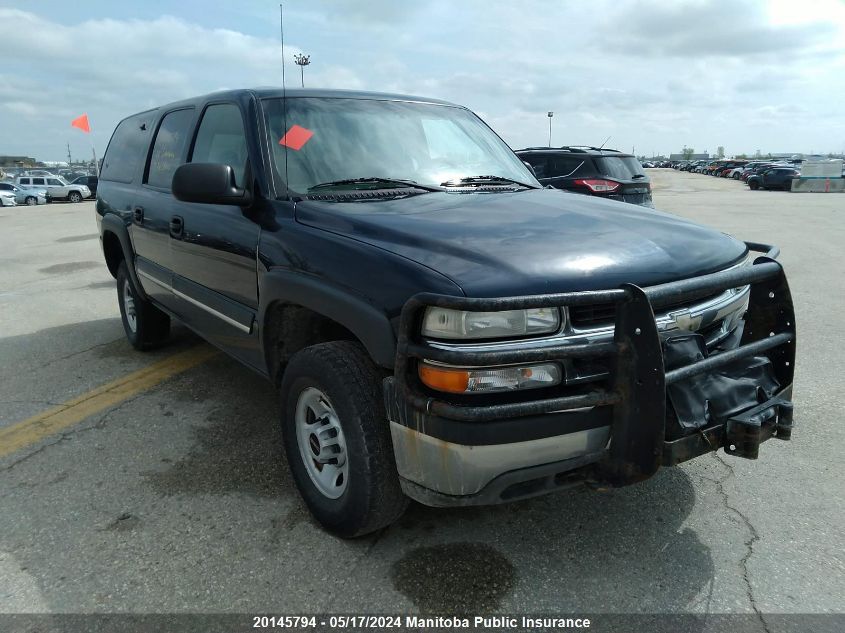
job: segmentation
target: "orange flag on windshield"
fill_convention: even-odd
[[[71,121],[71,126],[79,129],[87,133],[90,133],[90,127],[88,118],[86,113],[75,119]]]

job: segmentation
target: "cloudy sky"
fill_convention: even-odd
[[[466,105],[476,111],[515,148],[548,142],[547,110],[554,110],[553,144],[599,144],[610,135],[609,146],[642,154],[677,152],[685,144],[702,152],[724,146],[728,154],[747,152],[845,152],[845,3],[840,0],[689,0],[491,1],[289,0],[284,4],[289,86],[300,80],[291,55],[301,50],[311,55],[312,65],[305,69],[306,86],[365,89],[438,97]],[[0,154],[26,154],[42,160],[64,160],[68,141],[75,156],[90,156],[92,142],[101,154],[116,123],[126,115],[167,102],[224,88],[280,84],[278,1],[197,1],[31,0],[25,3],[0,1]],[[86,112],[93,128],[90,136],[69,127],[70,119]]]

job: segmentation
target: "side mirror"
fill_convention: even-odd
[[[210,204],[233,205],[244,207],[250,205],[253,199],[249,191],[237,187],[233,168],[228,165],[216,163],[187,163],[178,167],[174,174],[171,187],[173,195],[180,201]]]
[[[523,163],[528,169],[536,179],[537,175],[532,165],[527,161],[522,161]]]

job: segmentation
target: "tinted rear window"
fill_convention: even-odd
[[[625,157],[609,156],[595,157],[598,168],[601,174],[607,176],[620,179],[630,179],[636,175],[643,175],[644,173],[641,165],[635,157],[629,156]]]
[[[131,183],[145,155],[149,139],[149,128],[154,112],[150,111],[127,118],[118,125],[109,143],[103,161],[100,176],[103,180]]]
[[[554,177],[573,177],[591,175],[592,167],[591,160],[586,156],[552,156],[549,161],[549,176]]]

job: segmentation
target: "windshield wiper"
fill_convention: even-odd
[[[420,184],[413,180],[375,177],[362,177],[325,182],[313,186],[308,189],[309,193],[324,189],[335,188],[341,188],[350,185],[365,185],[359,189],[375,190],[380,189],[403,188],[413,188],[420,189],[431,192],[442,191],[441,187]]]
[[[643,178],[647,177],[643,174],[636,174],[632,176],[631,175],[631,179],[636,179]]]
[[[448,187],[452,187],[464,185],[474,185],[495,184],[499,183],[506,184],[514,184],[522,187],[535,189],[539,187],[505,177],[489,175],[466,177],[451,180],[441,183],[441,186]]]

